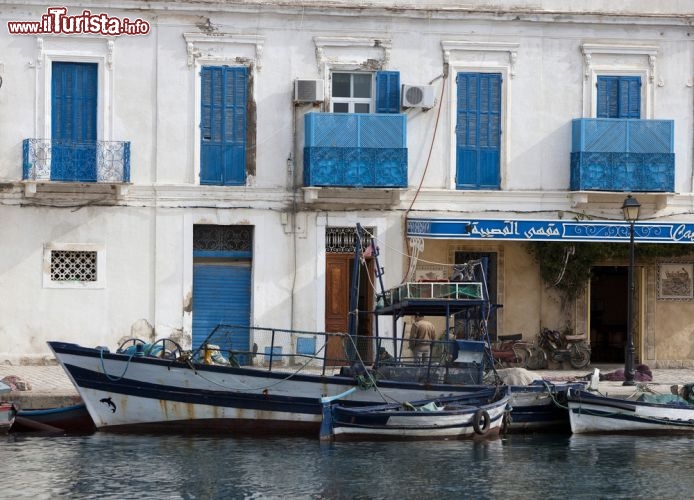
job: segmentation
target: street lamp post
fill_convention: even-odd
[[[638,201],[629,194],[624,202],[622,207],[624,218],[630,225],[630,240],[629,257],[628,280],[627,328],[627,334],[625,350],[625,380],[623,384],[627,386],[635,385],[634,378],[634,354],[635,350],[633,336],[634,289],[635,291],[634,276],[635,248],[634,235],[634,225],[639,216],[640,205]]]

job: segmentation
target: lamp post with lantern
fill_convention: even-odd
[[[634,276],[635,248],[634,233],[634,225],[639,216],[640,206],[639,202],[629,194],[622,205],[624,219],[629,223],[630,237],[628,280],[627,327],[627,334],[625,350],[625,380],[623,384],[626,386],[635,385],[634,378],[634,355],[635,351],[633,335],[634,289],[635,291]]]

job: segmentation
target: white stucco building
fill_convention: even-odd
[[[454,262],[477,257],[486,261],[493,300],[504,305],[493,321],[494,334],[521,333],[530,341],[542,327],[568,328],[591,339],[596,360],[623,361],[627,258],[602,256],[592,263],[593,279],[568,301],[546,283],[527,245],[546,240],[581,245],[630,241],[621,208],[628,192],[642,204],[635,240],[671,246],[694,243],[694,8],[686,0],[634,1],[618,6],[599,1],[522,0],[476,1],[226,1],[170,2],[63,2],[64,10],[42,2],[0,2],[0,335],[0,362],[36,362],[50,357],[46,339],[114,346],[127,337],[173,337],[186,346],[198,344],[216,321],[245,322],[253,326],[336,331],[346,330],[351,249],[342,236],[360,223],[377,237],[387,288],[405,280],[414,241],[419,257],[413,278],[447,276]],[[637,256],[635,329],[636,359],[654,366],[694,365],[694,252]],[[363,307],[373,307],[376,292],[365,288]]]

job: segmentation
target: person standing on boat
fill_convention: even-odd
[[[430,322],[423,319],[423,315],[416,313],[414,317],[414,322],[410,330],[409,346],[413,353],[415,363],[420,364],[427,364],[431,353],[431,343],[435,338],[435,326]]]

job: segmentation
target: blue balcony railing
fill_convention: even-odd
[[[125,183],[130,182],[130,142],[118,141],[97,141],[79,142],[60,140],[38,139],[24,139],[23,144],[23,179],[31,181],[84,182]]]
[[[570,189],[573,191],[674,192],[674,120],[608,119],[575,119],[572,123],[572,141]]]
[[[331,113],[307,113],[305,117],[304,186],[386,188],[407,187],[407,179],[406,118],[404,114],[353,114]]]

